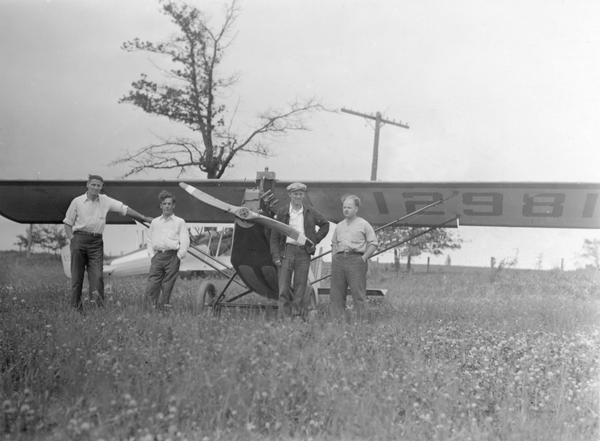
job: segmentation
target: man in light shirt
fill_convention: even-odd
[[[161,191],[159,198],[162,215],[153,219],[150,225],[147,242],[148,246],[148,251],[151,257],[151,265],[147,281],[146,295],[152,302],[156,309],[164,309],[170,306],[170,298],[179,270],[181,260],[186,256],[190,243],[188,230],[184,220],[174,215],[175,199],[173,195],[166,191]]]
[[[332,237],[332,258],[330,304],[330,314],[335,318],[341,318],[344,314],[346,299],[346,292],[349,286],[353,299],[354,307],[358,320],[364,315],[364,306],[366,299],[366,278],[368,266],[367,261],[377,249],[377,238],[373,228],[367,221],[357,215],[361,200],[356,195],[350,195],[343,198],[343,212],[345,219],[338,223]]]
[[[300,232],[313,243],[309,245],[303,245],[284,235],[271,229],[270,246],[273,261],[279,269],[279,317],[291,316],[295,313],[306,319],[308,311],[307,284],[311,256],[315,251],[315,247],[327,234],[329,230],[329,222],[317,211],[313,207],[307,206],[303,203],[307,187],[304,183],[295,182],[287,186],[290,202],[279,209],[276,215],[276,219],[291,226]],[[293,293],[290,289],[293,274]]]
[[[149,222],[151,218],[145,216],[118,201],[100,193],[103,187],[104,181],[100,175],[89,175],[86,193],[73,199],[67,211],[63,221],[66,235],[70,242],[71,262],[71,278],[72,286],[71,305],[78,310],[82,311],[82,289],[85,270],[87,268],[89,287],[92,299],[101,307],[104,302],[103,263],[104,254],[102,236],[106,221],[106,216],[109,211],[118,212],[136,219]]]

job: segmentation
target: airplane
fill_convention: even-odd
[[[600,183],[456,182],[378,182],[307,181],[306,203],[314,206],[329,220],[334,223],[342,220],[341,197],[348,194],[357,195],[361,200],[360,215],[379,229],[397,226],[428,227],[421,234],[435,228],[457,228],[461,225],[495,227],[583,228],[600,229]],[[234,223],[230,276],[225,288],[210,303],[216,313],[251,291],[267,299],[278,300],[277,269],[271,259],[267,235],[270,228],[277,228],[286,235],[296,234],[288,226],[271,219],[278,201],[286,197],[285,187],[291,182],[276,180],[274,171],[257,172],[256,180],[204,180],[190,181],[184,185],[178,181],[106,181],[104,187],[106,193],[141,212],[149,212],[155,207],[156,194],[163,189],[171,192],[177,198],[177,214],[189,223]],[[70,201],[85,190],[82,181],[50,181],[0,180],[0,215],[20,223],[61,223]],[[239,278],[247,288],[245,292],[229,299],[225,291],[232,282],[239,283]],[[108,213],[107,224],[132,224],[132,220],[114,213]],[[310,282],[311,299],[325,290],[318,286],[323,277]],[[401,244],[395,242],[382,245],[376,255]]]

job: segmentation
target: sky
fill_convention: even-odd
[[[287,103],[314,97],[334,111],[344,107],[405,122],[410,130],[388,125],[381,129],[378,177],[381,181],[600,182],[600,132],[597,125],[600,106],[600,2],[583,0],[568,2],[555,0],[503,1],[458,0],[454,1],[344,0],[241,0],[233,41],[218,72],[225,76],[236,74],[240,79],[221,99],[235,111],[236,128],[243,134],[252,128],[259,113],[271,108],[284,108]],[[158,2],[146,0],[0,0],[0,179],[83,179],[92,171],[110,179],[122,178],[127,167],[110,165],[117,157],[165,137],[189,134],[179,126],[118,101],[142,72],[160,81],[164,59],[122,51],[121,44],[136,37],[158,42],[171,36],[176,29],[160,11]],[[374,125],[358,117],[338,112],[322,112],[306,117],[309,130],[267,140],[273,157],[240,156],[223,179],[251,179],[266,166],[284,180],[369,180]],[[579,256],[584,238],[600,238],[600,230],[553,230],[466,227],[458,230],[464,246],[451,254],[453,264],[487,265],[492,254],[499,260],[519,254],[519,267],[558,268],[563,258],[566,270],[583,264]],[[135,247],[139,233],[126,228],[107,227],[105,248],[113,254]],[[16,236],[26,228],[0,217],[0,249],[12,248]],[[189,1],[203,9],[214,26],[220,24],[224,1]],[[176,172],[136,174],[135,179],[176,179]],[[197,179],[205,177],[193,169],[183,177]]]

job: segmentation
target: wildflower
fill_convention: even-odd
[[[10,400],[5,400],[2,405],[3,410],[5,413],[9,413],[10,412],[12,408],[12,404]]]

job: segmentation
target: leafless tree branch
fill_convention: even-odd
[[[168,16],[177,28],[179,32],[169,40],[155,43],[137,38],[122,44],[122,48],[128,52],[141,51],[169,58],[173,67],[168,70],[158,69],[173,84],[160,83],[152,80],[145,74],[131,84],[131,89],[119,102],[132,104],[151,114],[166,117],[173,121],[182,123],[200,136],[196,141],[178,139],[166,140],[145,147],[115,160],[111,164],[126,164],[130,166],[125,177],[147,170],[178,169],[181,174],[188,167],[198,168],[210,178],[219,178],[231,164],[236,154],[243,152],[265,157],[270,153],[263,139],[267,135],[282,135],[292,131],[307,129],[302,116],[323,108],[314,98],[304,102],[296,101],[283,110],[272,109],[259,115],[256,128],[243,136],[235,132],[233,122],[237,113],[237,104],[233,110],[233,114],[226,123],[226,117],[229,113],[225,104],[219,103],[223,91],[227,90],[239,79],[236,74],[225,76],[217,75],[217,68],[234,39],[233,27],[239,14],[239,7],[235,0],[226,7],[221,24],[213,29],[204,14],[195,7],[173,0],[161,1],[163,13]]]

